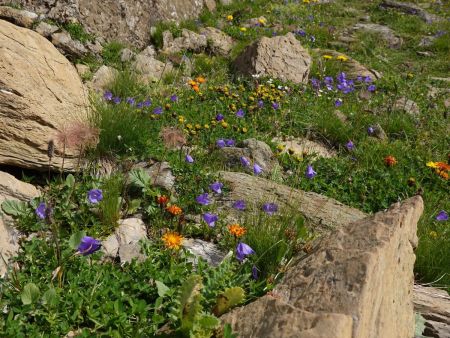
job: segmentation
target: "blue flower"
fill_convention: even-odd
[[[236,116],[240,118],[243,118],[245,115],[245,113],[243,109],[239,109],[236,113]]]
[[[120,104],[121,102],[121,98],[119,97],[115,97],[112,99],[115,104]]]
[[[438,221],[447,221],[449,218],[449,216],[447,212],[443,210],[442,210],[436,215],[435,219]]]
[[[235,141],[232,139],[226,139],[225,142],[227,147],[230,147],[235,146]]]
[[[216,145],[220,148],[222,148],[226,146],[226,144],[224,140],[222,139],[220,139],[216,141]]]
[[[110,101],[112,100],[113,96],[112,92],[108,91],[105,91],[105,92],[103,96],[105,100]]]
[[[240,160],[241,164],[245,167],[248,167],[250,164],[250,162],[246,157],[242,156],[241,155]]]
[[[338,107],[342,106],[343,102],[343,100],[339,98],[337,100],[336,98],[335,105],[337,107]]]
[[[278,205],[274,203],[265,203],[262,208],[262,210],[268,214],[268,215],[272,215],[276,212],[278,211]]]
[[[81,241],[81,242],[78,247],[78,252],[83,255],[85,256],[93,253],[99,250],[101,246],[101,242],[100,241],[88,236],[84,236]]]
[[[346,145],[346,148],[350,151],[354,150],[355,147],[353,142],[352,142],[350,139]]]
[[[161,107],[156,107],[153,111],[154,114],[158,115],[162,114],[163,110],[163,108]]]
[[[147,100],[143,102],[143,105],[146,107],[148,107],[152,105],[152,101],[149,99],[147,99]]]
[[[236,251],[236,256],[239,261],[242,262],[246,256],[253,254],[255,254],[255,252],[251,247],[246,244],[242,242],[240,242],[237,244]]]
[[[190,164],[194,162],[194,161],[193,157],[188,154],[185,156],[185,161]]]
[[[258,278],[258,270],[256,266],[254,265],[252,268],[252,278],[255,280],[259,279]]]
[[[103,198],[102,191],[103,190],[97,189],[93,189],[88,192],[88,199],[90,203],[95,204],[99,203]]]
[[[220,114],[217,114],[215,118],[217,122],[218,121],[222,121],[224,119],[224,115],[219,113]]]
[[[223,184],[219,182],[216,182],[214,183],[209,186],[211,190],[218,194],[221,194],[222,192],[221,188],[223,187]]]
[[[310,165],[308,165],[305,173],[306,178],[310,179],[314,178],[317,174],[314,170],[312,166]]]
[[[177,102],[178,100],[178,96],[174,94],[175,95],[170,96],[170,100],[173,102]]]
[[[375,129],[371,126],[369,126],[367,130],[368,134],[369,135],[373,135],[375,131]]]
[[[376,90],[376,86],[372,84],[370,85],[369,85],[367,89],[368,89],[369,92],[374,92]]]
[[[244,200],[238,200],[233,203],[232,207],[238,210],[242,210],[241,211],[246,209],[246,204]]]
[[[258,175],[262,173],[263,171],[262,167],[261,167],[257,164],[255,163],[253,166],[253,171],[255,175]]]
[[[258,100],[257,104],[258,108],[263,108],[264,106],[264,102],[262,100]]]
[[[206,213],[204,214],[203,215],[203,219],[209,227],[213,227],[215,226],[215,222],[218,221],[218,216],[214,214],[210,213]]]
[[[135,99],[131,97],[127,97],[126,102],[131,105],[134,105],[135,103]]]
[[[46,204],[43,202],[41,202],[35,210],[35,214],[41,219],[45,219],[46,217],[46,209],[47,211]]]
[[[279,108],[279,103],[275,102],[272,103],[272,107],[275,111],[276,110]]]
[[[198,203],[202,205],[206,205],[210,204],[209,196],[207,192],[196,197],[197,204]]]

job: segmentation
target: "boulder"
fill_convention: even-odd
[[[229,54],[233,46],[233,39],[228,35],[222,31],[216,28],[212,27],[208,27],[200,30],[200,33],[207,38],[208,47],[213,54],[225,56]]]
[[[307,83],[312,61],[308,51],[304,49],[293,33],[289,33],[284,36],[277,36],[271,38],[263,37],[245,49],[234,61],[234,65],[237,71],[246,75],[257,75],[273,77],[285,81],[291,81],[295,83]]]
[[[291,210],[301,214],[307,219],[310,224],[315,225],[317,230],[327,230],[354,222],[366,217],[366,214],[354,208],[348,207],[333,199],[311,192],[306,192],[262,178],[253,176],[243,173],[222,171],[218,173],[221,178],[221,182],[226,183],[230,188],[230,193],[226,196],[221,197],[220,203],[226,206],[228,212],[232,212],[231,204],[237,200],[242,200],[246,201],[248,205],[255,205],[259,206],[267,202],[275,202],[283,209]]]
[[[388,338],[413,337],[415,324],[412,298],[413,292],[413,268],[415,259],[414,250],[417,244],[417,223],[423,211],[423,201],[419,195],[393,206],[388,210],[341,226],[321,241],[305,259],[293,263],[280,282],[270,294],[277,300],[266,296],[246,306],[234,310],[222,317],[223,321],[232,325],[234,331],[238,332],[240,337],[334,337],[371,338],[384,337]],[[291,315],[297,311],[307,312],[316,325],[311,325],[314,330],[322,329],[313,333],[308,331],[301,335],[296,327],[303,323],[295,320],[301,314]],[[262,328],[269,330],[279,329],[279,334],[266,334]],[[319,316],[329,315],[329,322]],[[333,328],[344,330],[339,334]]]
[[[336,152],[329,148],[328,148],[321,144],[314,141],[309,140],[305,138],[289,138],[289,136],[286,140],[282,140],[278,138],[274,138],[272,141],[283,147],[282,153],[290,152],[295,155],[302,155],[306,154],[314,158],[322,157],[325,158],[331,158],[336,156]]]
[[[27,28],[31,28],[38,18],[38,14],[25,10],[21,10],[7,6],[0,6],[0,19],[8,21],[16,25],[21,26]]]
[[[67,125],[72,123],[87,120],[87,96],[76,70],[64,56],[46,39],[34,31],[19,27],[0,19],[0,114],[2,123],[0,125],[0,164],[15,165],[20,167],[41,170],[46,170],[50,164],[47,155],[48,143]],[[66,149],[65,169],[71,170],[76,167],[78,150]],[[56,143],[56,150],[50,165],[52,169],[60,169],[62,162],[63,146]]]
[[[195,32],[186,29],[182,29],[181,37],[173,38],[171,31],[165,31],[163,34],[163,45],[162,52],[168,54],[172,54],[177,53],[181,51],[187,51],[200,52],[204,50],[207,46],[207,37],[204,35],[195,33]]]
[[[128,0],[114,1],[92,0],[15,0],[14,2],[24,8],[44,15],[48,18],[61,23],[76,22],[81,24],[88,33],[101,37],[109,41],[116,41],[142,48],[150,42],[150,27],[162,21],[179,22],[197,17],[200,13],[204,5],[203,0]]]
[[[102,93],[108,89],[118,74],[118,71],[114,68],[106,65],[102,65],[94,74],[91,81],[88,83],[88,87],[98,92]]]
[[[6,200],[13,200],[28,201],[40,195],[38,190],[32,185],[18,180],[13,176],[7,173],[0,171],[0,205]],[[13,226],[13,222],[12,218],[2,212],[0,214],[0,277],[2,277],[6,271],[6,267],[5,262],[16,253],[19,248],[18,241],[19,237],[19,233]]]
[[[41,21],[35,28],[35,31],[41,35],[47,38],[50,38],[52,34],[57,32],[59,29],[59,27],[58,26],[49,24],[45,22]]]
[[[160,79],[164,75],[172,71],[173,69],[171,62],[167,61],[165,63],[155,59],[156,53],[152,46],[149,46],[136,56],[133,65],[134,69],[136,70],[140,77],[143,82],[156,81]]]

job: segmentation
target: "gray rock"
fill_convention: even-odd
[[[16,254],[19,248],[19,234],[18,230],[14,228],[14,222],[12,218],[4,213],[0,210],[0,278],[5,274],[7,266],[6,264],[10,258]],[[0,171],[0,205],[6,200],[18,200],[27,202],[33,198],[39,196],[39,192],[33,185],[19,181],[13,176],[7,173]]]
[[[275,143],[284,147],[282,154],[290,151],[295,155],[301,156],[306,153],[309,156],[316,158],[321,158],[319,157],[327,158],[331,158],[336,156],[336,152],[329,148],[317,142],[309,140],[305,138],[301,138],[287,137],[284,141],[278,138],[274,138],[272,141]]]
[[[436,39],[436,37],[434,36],[425,36],[427,37],[422,37],[420,42],[418,46],[421,47],[428,47],[432,46],[432,45]]]
[[[99,40],[97,39],[93,42],[89,41],[86,43],[86,47],[88,50],[90,52],[95,55],[99,56],[101,55],[103,51],[103,47]]]
[[[412,3],[395,1],[391,0],[383,0],[380,5],[380,7],[385,8],[392,8],[403,12],[407,14],[415,15],[419,17],[426,22],[430,23],[438,21],[442,21],[442,18],[435,15],[429,13],[417,5]]]
[[[237,71],[245,75],[257,75],[268,76],[285,81],[291,81],[295,83],[307,83],[312,61],[308,51],[302,46],[293,33],[289,33],[284,36],[278,36],[270,38],[264,37],[247,47],[234,61],[234,65]]]
[[[51,40],[55,47],[57,47],[63,54],[74,57],[82,57],[87,55],[88,51],[84,45],[79,41],[72,39],[69,33],[65,32],[55,33],[51,35]]]
[[[208,47],[211,51],[213,53],[217,55],[221,55],[225,56],[229,54],[233,46],[233,39],[225,33],[218,29],[213,27],[206,27],[208,28],[201,29],[200,33],[207,37]]]
[[[146,49],[136,56],[133,65],[134,69],[138,72],[143,82],[154,81],[158,80],[164,75],[172,71],[174,66],[168,61],[164,63],[154,58],[156,54],[152,46],[148,46]]]
[[[110,84],[111,85],[118,73],[119,72],[115,69],[111,67],[104,65],[102,65],[95,73],[93,76],[92,80],[89,82],[88,86],[94,90],[101,93],[108,89],[109,89]]]
[[[131,50],[127,48],[123,48],[125,49],[122,49],[120,54],[120,58],[122,62],[127,62],[132,61],[135,57],[136,54]]]
[[[374,130],[373,136],[381,140],[387,140],[388,138],[384,130],[383,129],[380,124],[377,124],[373,126]]]
[[[203,0],[129,0],[112,1],[94,0],[14,0],[13,2],[27,9],[43,15],[50,19],[63,23],[72,22],[81,24],[87,32],[93,35],[102,37],[109,41],[116,41],[142,48],[150,42],[149,27],[159,22],[165,21],[178,22],[196,18],[200,13],[205,5]]]
[[[16,25],[21,26],[27,28],[32,28],[33,25],[38,18],[38,14],[25,10],[21,10],[7,6],[0,6],[0,19],[2,19],[13,23]]]
[[[394,107],[392,107],[396,110],[401,110],[405,112],[414,117],[416,117],[420,114],[420,110],[416,102],[405,97],[401,97],[394,103]]]
[[[135,259],[139,262],[143,262],[147,256],[142,253],[141,252],[141,248],[139,244],[140,243],[135,243],[131,244],[125,244],[119,247],[119,256],[121,264],[126,262],[129,263],[134,259]]]
[[[359,23],[354,26],[354,29],[377,34],[385,41],[386,41],[391,48],[399,48],[402,44],[402,40],[400,37],[396,36],[393,30],[387,26],[371,23]]]
[[[233,0],[219,0],[222,5],[231,5],[233,2]]]
[[[226,255],[221,251],[220,251],[216,245],[210,242],[207,242],[200,239],[184,239],[181,245],[185,248],[195,256],[203,259],[207,261],[209,265],[215,266],[219,265],[222,261]]]
[[[188,50],[188,51],[199,52],[203,51],[207,46],[207,39],[205,35],[198,34],[186,29],[182,29],[181,37],[178,37],[174,39],[170,31],[165,31],[163,34],[163,47],[162,51],[167,54],[178,53],[178,52]]]
[[[140,248],[139,241],[147,238],[146,227],[142,220],[138,218],[127,218],[119,221],[119,225],[115,230],[115,232],[102,241],[102,250],[106,257],[110,257],[115,258],[118,254],[120,258],[122,248],[124,247],[122,257],[128,261],[134,257],[139,258]]]
[[[207,9],[212,12],[216,10],[216,4],[215,0],[204,0],[204,4]]]
[[[36,26],[35,31],[38,33],[47,38],[49,38],[51,35],[59,30],[59,28],[58,26],[49,24],[45,22],[42,21]]]
[[[173,176],[170,166],[168,162],[158,162],[151,165],[145,162],[141,162],[134,165],[132,169],[137,169],[141,168],[150,176],[152,185],[171,191],[175,183],[175,176]]]

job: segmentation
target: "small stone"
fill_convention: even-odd
[[[184,239],[181,245],[185,248],[195,256],[204,259],[209,264],[213,266],[217,266],[221,263],[225,256],[225,254],[213,243],[209,242],[199,239]]]
[[[287,140],[283,141],[279,138],[275,138],[271,141],[278,145],[282,145],[283,149],[282,153],[287,153],[290,148],[294,155],[302,156],[305,154],[313,158],[331,158],[336,156],[336,152],[329,148],[317,142],[309,140],[305,138],[299,138],[287,137]]]
[[[394,105],[394,109],[398,110],[402,110],[411,115],[412,116],[416,117],[420,114],[420,110],[416,102],[405,97],[401,97],[396,101]]]
[[[45,22],[41,22],[36,26],[35,31],[38,33],[47,38],[49,38],[51,35],[59,30],[59,28],[58,26],[49,24]]]
[[[175,183],[175,176],[173,176],[171,168],[168,162],[158,162],[149,166],[148,162],[139,162],[133,166],[133,169],[137,169],[141,168],[150,176],[151,180],[151,184],[157,187],[163,188],[169,191],[172,190]]]
[[[136,56],[133,65],[135,69],[140,75],[142,81],[145,82],[152,81],[156,81],[160,79],[164,75],[172,71],[173,67],[171,63],[167,61],[164,63],[154,58],[155,53],[153,46],[149,46]]]
[[[51,40],[54,45],[65,54],[74,57],[81,57],[87,55],[88,51],[83,44],[79,41],[72,39],[69,33],[65,32],[55,33],[51,35]]]
[[[92,80],[89,84],[90,87],[95,90],[101,93],[102,93],[106,90],[107,90],[114,80],[118,73],[119,72],[115,69],[111,67],[104,65],[102,65],[95,73],[93,76]]]
[[[163,47],[162,51],[167,54],[171,54],[186,50],[196,52],[200,52],[204,50],[207,46],[207,40],[206,36],[202,35],[186,29],[182,29],[181,37],[173,38],[172,34],[168,31],[163,32]]]
[[[121,50],[120,55],[121,62],[128,62],[133,60],[135,56],[135,53],[131,50],[127,48],[125,48]]]

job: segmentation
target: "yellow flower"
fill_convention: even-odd
[[[414,74],[410,73],[408,73],[407,76],[409,78],[413,78],[414,76]]]
[[[242,133],[247,133],[248,129],[245,127],[242,128]]]
[[[432,168],[436,168],[434,169],[438,168],[438,162],[434,162],[430,161],[431,162],[427,162],[426,165],[426,166]]]
[[[344,55],[340,55],[336,57],[337,60],[345,62],[346,61],[348,61],[348,57],[347,57]]]
[[[323,58],[327,60],[332,59],[332,56],[330,55],[323,55]]]
[[[242,32],[246,32],[247,30],[247,28],[245,27],[240,27],[240,31]]]
[[[439,236],[438,235],[436,231],[430,231],[429,234],[430,237],[434,239],[435,239]]]
[[[228,123],[224,121],[222,121],[221,124],[223,128],[228,128]]]
[[[178,250],[180,248],[183,237],[177,233],[175,232],[168,232],[162,236],[162,241],[163,241],[166,248]]]
[[[233,20],[233,16],[231,15],[227,15],[226,20],[230,22]]]
[[[178,118],[179,123],[184,123],[185,121],[184,115],[183,117],[181,114]]]
[[[211,128],[210,127],[209,124],[204,124],[204,128],[207,129]]]
[[[267,21],[264,17],[260,17],[258,20],[259,24],[264,25],[268,22]]]
[[[196,124],[195,126],[195,130],[196,129],[198,130],[202,128],[200,124]]]
[[[186,124],[186,128],[188,129],[192,129],[193,128],[192,124]]]
[[[283,144],[278,144],[277,146],[277,150],[281,152],[285,149],[285,145]]]

